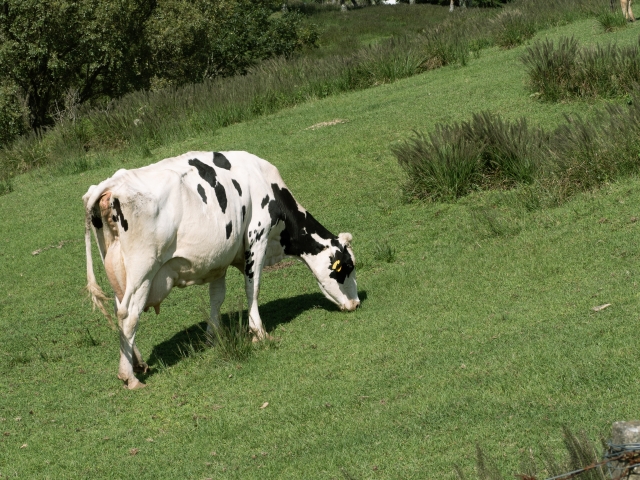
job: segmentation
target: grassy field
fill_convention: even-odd
[[[352,10],[346,13],[332,10],[324,11],[320,10],[310,15],[309,21],[319,26],[319,33],[318,48],[304,53],[319,58],[352,51],[357,47],[375,44],[380,41],[392,37],[400,37],[428,30],[444,20],[449,14],[448,9],[435,5],[424,4],[411,6],[407,4],[401,4],[393,6],[383,5]]]
[[[14,192],[0,197],[0,476],[12,478],[454,478],[454,463],[472,473],[476,443],[509,475],[516,471],[525,450],[545,445],[562,454],[561,425],[605,436],[614,420],[637,419],[640,402],[634,335],[638,314],[640,181],[632,178],[579,197],[557,209],[528,212],[517,191],[476,194],[453,204],[403,204],[400,199],[401,172],[388,148],[417,129],[429,130],[435,123],[466,120],[477,110],[490,110],[511,119],[521,116],[550,129],[568,113],[589,114],[600,102],[541,103],[528,95],[520,49],[490,49],[464,67],[447,67],[392,84],[311,103],[152,151],[153,158],[113,157],[109,167],[66,177],[43,169],[17,178]],[[117,379],[118,339],[99,312],[92,312],[82,290],[85,283],[82,193],[121,167],[134,167],[193,149],[248,150],[276,164],[297,199],[333,232],[353,232],[362,307],[352,314],[342,314],[320,294],[310,273],[300,264],[267,273],[261,291],[261,316],[278,342],[243,363],[221,364],[213,350],[194,351],[187,346],[199,336],[207,288],[176,289],[162,306],[161,316],[143,315],[136,342],[152,368],[143,391],[125,391]],[[539,33],[536,38],[574,34],[581,42],[635,42],[640,31],[635,25],[614,34],[602,34],[593,19]],[[230,271],[224,311],[234,308],[243,291],[241,274]],[[393,263],[375,259],[376,246],[385,243],[397,251]],[[311,130],[309,126],[338,119],[344,122]],[[590,308],[608,303],[612,306],[596,314]]]

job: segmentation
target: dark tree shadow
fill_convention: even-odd
[[[147,361],[148,365],[155,368],[140,376],[143,381],[158,371],[157,367],[161,364],[168,367],[174,365],[194,353],[206,349],[206,334],[207,322],[200,322],[178,332],[169,339],[162,342],[154,347]],[[279,325],[288,323],[306,311],[317,308],[329,311],[339,311],[338,307],[328,300],[320,293],[299,295],[295,297],[275,300],[259,305],[261,318],[268,333],[272,331]],[[228,326],[230,321],[230,314],[222,314],[221,322]],[[365,301],[367,297],[366,292],[362,291],[358,293],[361,301]],[[248,316],[248,312],[244,310],[242,315],[245,320]]]

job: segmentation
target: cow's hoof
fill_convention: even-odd
[[[133,371],[139,373],[147,373],[149,369],[148,363],[147,365],[146,362],[142,362],[133,366]]]
[[[146,384],[145,384],[134,378],[135,379],[130,379],[124,387],[130,390],[135,390],[140,389],[146,387]]]
[[[252,332],[253,336],[252,340],[254,344],[255,343],[266,340],[274,340],[274,337],[273,337],[264,331],[259,334],[255,332]]]

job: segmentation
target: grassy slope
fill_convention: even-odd
[[[69,177],[26,176],[17,180],[15,192],[0,199],[0,432],[0,473],[6,476],[54,478],[69,477],[228,478],[453,478],[452,465],[457,462],[470,471],[475,443],[482,444],[507,472],[517,469],[520,449],[545,443],[559,448],[561,424],[595,433],[606,432],[612,421],[637,417],[640,395],[633,353],[639,274],[636,236],[640,183],[632,179],[580,198],[559,209],[529,213],[515,206],[509,194],[479,195],[453,205],[402,205],[398,197],[400,172],[388,150],[391,143],[407,136],[412,128],[430,129],[436,122],[467,119],[474,110],[486,109],[552,126],[567,112],[587,112],[594,106],[583,104],[546,105],[530,100],[516,51],[490,50],[464,68],[446,68],[386,86],[316,102],[154,152],[157,159],[192,149],[246,149],[274,162],[299,201],[334,232],[348,230],[354,234],[362,308],[353,314],[340,314],[318,292],[311,275],[300,265],[267,274],[261,294],[261,315],[282,341],[241,365],[218,365],[211,350],[185,358],[175,352],[195,332],[206,297],[204,287],[173,291],[160,316],[144,315],[139,331],[138,345],[156,369],[143,392],[125,392],[115,377],[118,351],[117,337],[83,299],[84,271],[83,227],[80,197],[90,185],[113,173],[114,167]],[[635,26],[613,36],[596,34],[593,22],[584,22],[541,34],[574,34],[583,41],[636,41],[638,30]],[[399,252],[395,264],[381,264],[373,260],[374,245],[386,240]],[[242,293],[240,274],[229,272],[228,306]],[[309,125],[338,118],[349,122],[308,131]],[[69,239],[69,243],[33,256],[31,251]],[[589,307],[607,302],[614,305],[597,315]],[[124,167],[146,164],[149,159],[125,159]]]
[[[352,10],[346,14],[338,11],[320,11],[309,17],[310,21],[320,26],[320,34],[318,42],[319,48],[304,53],[316,57],[324,57],[353,50],[354,45],[361,46],[374,44],[384,39],[394,36],[399,37],[416,33],[437,24],[447,17],[448,10],[439,6],[426,4],[411,6],[407,4],[402,4],[391,7],[383,5]]]

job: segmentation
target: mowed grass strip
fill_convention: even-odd
[[[122,478],[134,474],[143,478],[452,478],[455,463],[471,474],[477,443],[509,474],[517,470],[522,449],[543,444],[562,452],[561,425],[587,430],[594,438],[617,420],[635,418],[640,405],[633,340],[638,316],[640,182],[633,178],[581,196],[560,208],[527,213],[511,192],[478,193],[454,204],[401,204],[401,173],[388,147],[417,128],[428,131],[435,123],[465,120],[475,111],[487,110],[551,128],[567,113],[587,114],[600,103],[545,104],[528,97],[520,47],[510,51],[491,49],[463,68],[445,68],[389,85],[311,103],[265,118],[219,130],[215,135],[194,137],[151,153],[156,160],[192,149],[246,149],[275,163],[297,199],[333,232],[353,232],[362,308],[351,314],[339,313],[319,292],[310,273],[300,264],[266,273],[261,294],[261,315],[279,342],[240,363],[222,363],[213,350],[190,348],[198,342],[207,288],[176,289],[162,306],[161,316],[143,315],[136,340],[153,369],[142,392],[125,392],[117,379],[118,337],[84,298],[85,270],[81,197],[88,187],[112,174],[116,167],[63,177],[49,177],[43,171],[17,178],[14,192],[0,198],[0,474],[22,478]],[[616,34],[601,35],[594,19],[538,35],[574,35],[582,42],[607,41],[634,42],[638,31],[634,25]],[[226,310],[234,312],[243,291],[241,274],[229,271]],[[114,158],[127,169],[149,163],[149,158]],[[391,262],[379,258],[379,244],[390,246],[396,255]],[[308,127],[337,119],[345,121],[314,129]],[[595,314],[591,307],[607,303],[613,306]],[[98,280],[107,287],[102,268]]]

